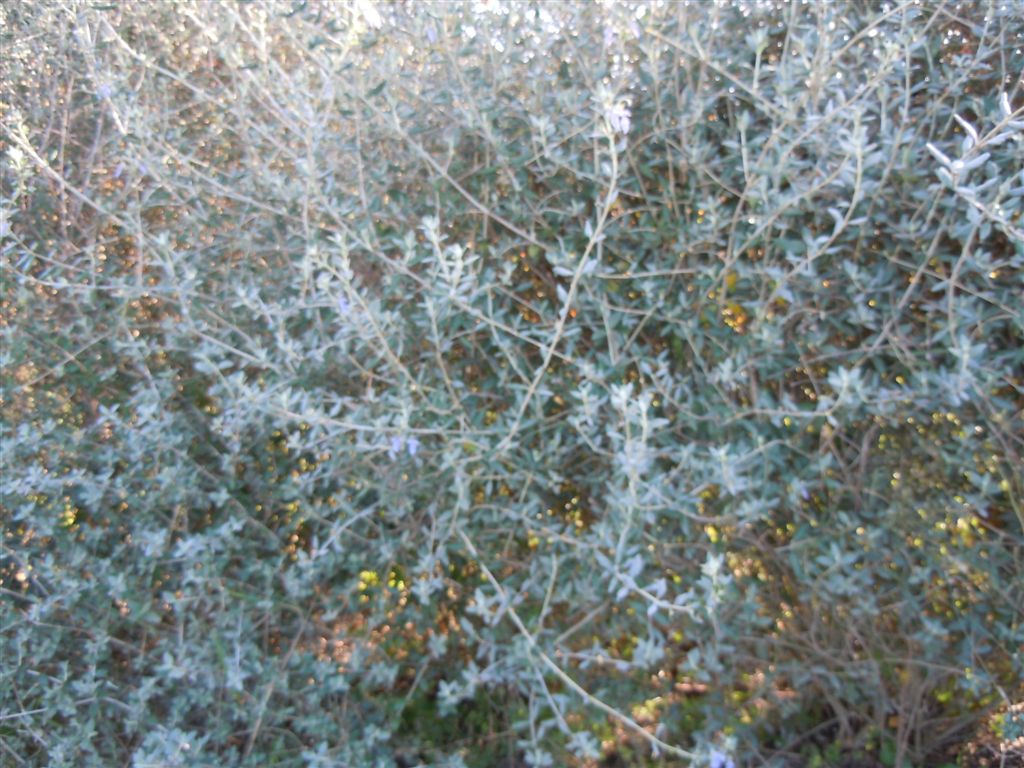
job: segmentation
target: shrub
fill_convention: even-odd
[[[1024,22],[1014,2],[545,4],[93,3],[55,0],[5,8],[3,260],[3,750],[20,765],[253,765],[586,765],[611,752],[634,764],[782,764],[867,759],[894,765],[924,764],[963,736],[1021,680],[1024,352],[1020,54]]]

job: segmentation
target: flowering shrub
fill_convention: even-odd
[[[635,765],[935,765],[994,707],[1022,694],[1024,366],[1021,55],[1024,21],[1015,2],[773,3],[124,3],[53,0],[4,7],[3,392],[3,659],[0,712],[5,758],[24,765],[591,766],[604,757]]]

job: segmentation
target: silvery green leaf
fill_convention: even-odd
[[[524,759],[527,765],[539,768],[547,768],[554,765],[554,758],[551,753],[538,747],[533,747],[526,752]]]
[[[626,563],[626,574],[631,579],[635,579],[640,574],[644,567],[644,561],[641,555],[637,554],[630,558]]]
[[[1016,135],[1016,132],[1010,131],[1005,131],[989,139],[985,143],[986,146],[997,146],[1012,138]]]
[[[843,221],[843,216],[839,210],[833,207],[828,207],[827,211],[834,221],[833,236],[839,232]]]
[[[652,583],[645,588],[645,590],[653,594],[657,597],[660,598],[664,597],[667,587],[667,583],[665,579],[661,578]]]
[[[971,140],[970,146],[966,147],[967,150],[978,142],[978,135],[973,126],[958,115],[954,113],[954,118]]]
[[[990,158],[990,153],[986,152],[968,161],[958,160],[954,161],[951,166],[952,171],[959,174],[971,171],[983,165]]]
[[[601,751],[600,744],[595,736],[587,730],[577,730],[572,735],[566,747],[578,758],[582,760],[595,760],[601,757]]]
[[[944,165],[948,166],[952,165],[952,161],[932,143],[930,142],[925,144],[928,150],[938,161]]]

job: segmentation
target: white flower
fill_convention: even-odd
[[[375,29],[380,29],[384,23],[383,19],[371,0],[356,0],[356,5],[365,22],[371,27]]]
[[[625,102],[619,101],[605,116],[614,132],[624,135],[628,134],[631,124],[631,111]]]

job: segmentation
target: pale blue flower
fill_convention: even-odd
[[[710,758],[710,768],[735,768],[735,763],[727,754],[716,749],[712,751]]]
[[[402,437],[396,435],[391,438],[388,453],[390,459],[395,460],[402,449],[404,444],[404,441]]]
[[[406,446],[410,456],[415,456],[420,446],[420,443],[417,438],[413,437],[408,439]]]

